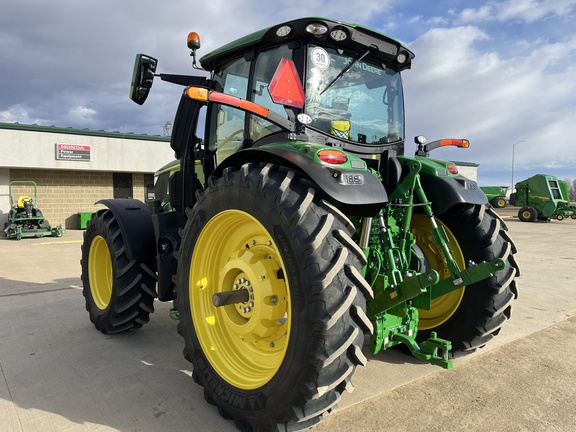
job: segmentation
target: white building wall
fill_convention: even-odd
[[[88,135],[80,135],[0,128],[0,168],[26,168],[128,172],[152,172],[174,159],[174,152],[170,147],[169,142]],[[91,145],[91,161],[56,160],[56,144],[66,144]]]
[[[4,225],[8,219],[8,213],[10,208],[9,201],[9,197],[8,193],[9,189],[8,185],[9,181],[9,170],[0,168],[0,230],[4,230]]]
[[[477,182],[477,166],[461,165],[456,162],[456,164],[458,168],[458,172],[469,179]]]
[[[15,174],[30,173],[30,179],[39,178],[44,185],[38,185],[45,202],[49,201],[47,193],[54,195],[80,187],[85,189],[83,196],[86,200],[92,199],[92,192],[104,194],[108,197],[112,194],[112,172],[133,173],[134,193],[143,191],[143,174],[151,174],[174,159],[174,153],[167,138],[142,135],[124,134],[112,132],[80,130],[41,126],[0,123],[0,229],[3,230],[10,210],[9,197],[9,184]],[[56,160],[56,144],[65,144],[90,146],[90,160]],[[69,209],[69,213],[89,210],[79,203],[77,209]],[[62,184],[61,178],[66,178],[70,180],[69,184]],[[91,209],[96,198],[89,203]],[[102,184],[105,177],[106,185]],[[51,207],[47,204],[46,211]]]

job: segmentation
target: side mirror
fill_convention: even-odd
[[[133,73],[131,82],[130,95],[131,100],[140,105],[144,103],[149,93],[153,83],[154,76],[157,66],[158,60],[152,57],[142,54],[137,54],[135,60]]]

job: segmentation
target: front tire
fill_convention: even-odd
[[[245,430],[297,430],[307,428],[319,422],[324,414],[334,409],[343,391],[352,389],[351,378],[356,366],[365,364],[366,359],[362,352],[364,334],[372,332],[372,325],[366,315],[366,299],[372,297],[372,291],[361,276],[360,269],[365,263],[364,254],[351,239],[354,227],[344,215],[320,198],[310,183],[292,171],[271,164],[256,166],[247,163],[240,170],[227,168],[222,179],[212,180],[194,208],[186,212],[188,217],[179,254],[178,274],[180,326],[185,342],[184,356],[193,364],[195,381],[204,387],[205,398],[217,406],[221,416],[234,419],[238,428]],[[211,299],[214,293],[246,289],[251,296],[247,301],[216,307]]]
[[[97,329],[106,334],[113,334],[140,327],[149,321],[149,314],[154,312],[153,302],[156,295],[155,289],[156,279],[156,259],[150,258],[131,260],[127,258],[124,236],[116,219],[110,210],[99,210],[90,220],[84,233],[81,263],[82,272],[83,292],[91,321]]]
[[[501,258],[506,261],[506,269],[497,272],[491,277],[471,285],[459,289],[433,300],[431,310],[420,310],[419,340],[427,339],[432,331],[438,332],[438,336],[452,341],[454,351],[472,351],[483,346],[499,332],[501,327],[511,314],[511,303],[518,296],[515,279],[519,274],[518,266],[515,260],[516,247],[508,234],[506,225],[493,209],[478,205],[463,205],[454,207],[436,219],[440,225],[444,225],[449,241],[448,246],[459,267],[464,269],[469,261],[480,262]],[[413,230],[416,235],[418,245],[425,254],[430,266],[439,272],[441,278],[449,277],[449,272],[442,253],[432,246],[431,239],[426,232],[431,228],[423,215],[415,215]]]

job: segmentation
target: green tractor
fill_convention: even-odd
[[[538,174],[523,181],[516,183],[515,188],[516,192],[511,195],[510,202],[517,207],[521,207],[518,212],[519,219],[524,222],[531,222],[535,220],[542,220],[547,221],[554,219],[561,221],[568,217],[576,220],[576,206],[571,204],[569,195],[568,186],[566,182],[550,175]]]
[[[493,207],[498,208],[503,208],[508,205],[508,201],[506,197],[508,186],[480,186],[481,190],[486,194],[488,200]]]
[[[36,207],[37,199],[37,185],[34,181],[28,180],[18,180],[9,182],[9,194],[10,210],[8,216],[8,221],[5,225],[4,231],[7,238],[21,240],[21,238],[32,237],[37,238],[49,236],[56,237],[61,237],[64,232],[61,225],[53,227],[50,224],[45,218],[41,210]],[[14,186],[22,190],[29,190],[33,189],[33,198],[28,195],[19,195],[16,200],[13,191]]]
[[[510,316],[511,302],[517,297],[515,247],[501,218],[494,212],[477,183],[459,175],[454,163],[429,158],[429,152],[440,146],[468,147],[468,140],[448,139],[427,143],[423,136],[416,137],[416,156],[404,156],[404,107],[401,72],[411,67],[414,54],[397,41],[366,27],[320,18],[301,18],[267,28],[223,46],[195,61],[200,42],[196,32],[187,37],[194,68],[204,71],[197,76],[157,73],[157,59],[137,54],[130,96],[139,105],[147,99],[154,77],[183,86],[170,144],[179,162],[158,172],[156,203],[151,210],[140,201],[120,199],[98,201],[108,207],[95,213],[85,231],[81,263],[86,308],[95,327],[107,335],[139,327],[148,322],[154,300],[173,301],[172,315],[184,340],[184,355],[193,365],[193,380],[204,388],[205,397],[226,418],[232,419],[240,430],[298,430],[313,426],[336,407],[343,391],[353,389],[352,374],[369,357],[394,346],[404,346],[418,359],[447,368],[452,367],[452,352],[473,351],[491,340]]]

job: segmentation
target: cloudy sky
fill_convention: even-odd
[[[139,106],[127,99],[135,53],[143,52],[158,58],[160,71],[168,73],[191,73],[191,62],[186,45],[187,32],[197,31],[202,37],[201,55],[240,36],[283,21],[305,16],[322,16],[369,26],[404,42],[417,54],[413,68],[404,74],[407,118],[407,153],[413,153],[413,135],[423,134],[430,139],[466,137],[472,142],[469,150],[441,149],[434,153],[438,158],[480,163],[478,180],[482,185],[510,185],[514,150],[514,180],[518,181],[537,173],[572,178],[576,175],[576,95],[576,0],[354,0],[211,0],[207,1],[179,0],[100,0],[96,2],[73,0],[8,0],[3,2],[0,18],[0,122],[30,124],[162,135],[165,122],[173,120],[181,88],[158,80],[144,106]]]

